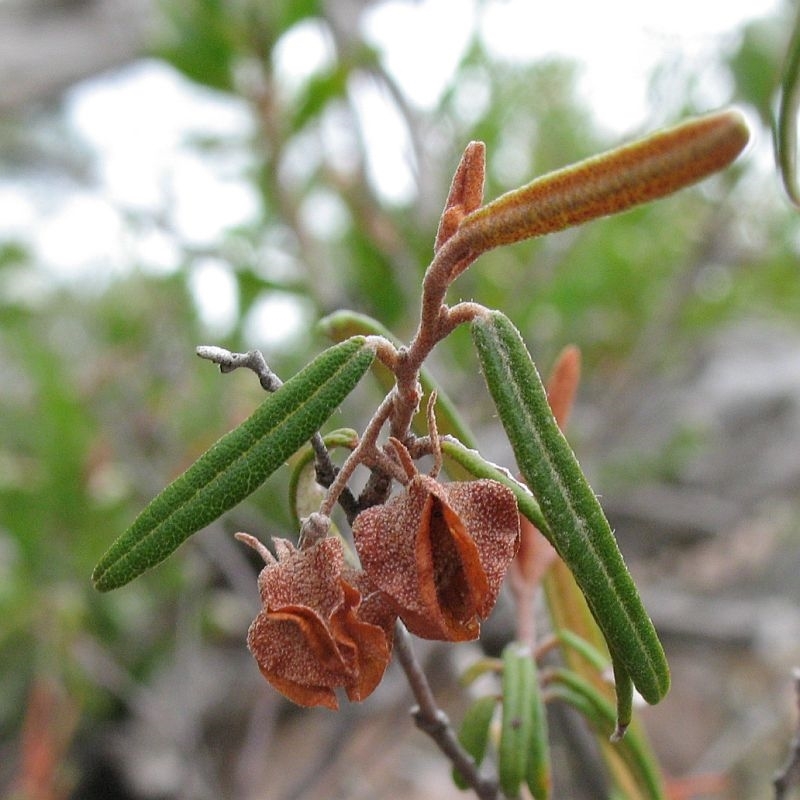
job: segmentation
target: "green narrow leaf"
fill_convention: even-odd
[[[497,698],[490,696],[484,696],[476,700],[467,710],[464,715],[458,736],[460,744],[473,759],[476,766],[480,766],[484,759],[489,739],[489,735],[492,719],[497,703]],[[468,789],[469,785],[459,771],[454,767],[452,774],[455,785],[462,790]]]
[[[374,357],[374,350],[363,337],[355,337],[325,351],[263,402],[250,417],[219,440],[186,471],[155,497],[130,526],[110,547],[95,568],[92,579],[97,590],[107,591],[123,585],[166,558],[186,539],[247,497],[312,436],[352,390],[369,367]]]
[[[540,686],[537,666],[532,654],[529,659],[533,673],[533,692],[531,698],[531,727],[526,776],[526,782],[534,800],[549,800],[552,782],[550,760],[549,735],[546,711],[544,700]]]
[[[636,687],[647,702],[656,704],[669,689],[669,671],[663,649],[624,562],[602,508],[582,472],[575,456],[552,415],[541,380],[519,333],[507,317],[499,312],[490,312],[472,322],[472,334],[485,379],[525,480],[531,489],[548,524],[542,530],[573,573],[614,655],[624,665]]]
[[[581,713],[592,726],[599,731],[606,732],[615,724],[616,712],[613,704],[606,698],[588,681],[570,670],[557,668],[553,671],[547,690],[549,696],[566,702]],[[664,800],[665,794],[657,764],[645,741],[636,729],[631,729],[626,737],[613,747],[619,753],[637,784],[643,791],[643,796],[655,800]]]
[[[459,681],[462,686],[468,687],[479,678],[486,674],[493,673],[501,674],[502,668],[502,662],[499,658],[487,656],[484,656],[472,662],[460,675]]]
[[[498,775],[501,788],[507,797],[517,797],[527,774],[529,749],[531,744],[533,697],[537,680],[530,649],[517,642],[511,642],[503,649],[502,704],[501,734],[498,749]]]
[[[612,667],[614,676],[617,705],[617,715],[615,728],[610,738],[612,742],[618,742],[625,734],[632,720],[633,700],[633,684],[623,665],[612,657]],[[608,667],[608,659],[592,645],[573,632],[562,628],[556,635],[562,644],[570,647],[577,652],[601,674],[605,673]]]
[[[590,643],[574,632],[566,628],[562,628],[557,632],[556,636],[561,644],[571,648],[585,659],[599,673],[604,672],[608,665],[608,658]]]
[[[800,9],[799,9],[787,53],[781,83],[781,90],[776,131],[776,148],[780,170],[786,192],[793,204],[800,207],[800,189],[797,172],[798,126],[798,113],[800,109]]]

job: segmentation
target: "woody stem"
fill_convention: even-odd
[[[430,686],[413,650],[410,634],[399,620],[395,627],[394,650],[405,673],[417,703],[411,712],[417,726],[429,735],[473,789],[480,800],[495,800],[499,797],[497,782],[493,779],[483,777],[479,772],[472,758],[461,745],[444,711],[438,707]]]

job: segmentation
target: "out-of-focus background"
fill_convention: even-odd
[[[222,375],[192,354],[197,343],[261,349],[279,374],[289,376],[325,345],[314,322],[339,307],[366,312],[407,338],[415,327],[419,289],[452,170],[468,140],[488,144],[488,198],[547,171],[688,116],[735,102],[754,125],[755,142],[740,163],[699,187],[631,213],[488,254],[460,279],[451,294],[503,309],[520,326],[542,368],[570,341],[583,349],[585,373],[570,438],[605,505],[671,659],[674,688],[665,703],[643,715],[676,797],[681,778],[701,776],[694,797],[764,798],[796,724],[790,670],[800,659],[800,224],[782,195],[771,157],[769,123],[794,12],[790,2],[660,3],[590,2],[287,0],[0,0],[0,794],[32,800],[83,799],[456,797],[447,765],[406,716],[411,699],[395,667],[371,699],[336,713],[294,709],[267,686],[245,648],[246,629],[257,608],[255,563],[230,534],[292,535],[284,473],[185,546],[170,561],[123,589],[101,597],[88,583],[93,563],[155,493],[260,401],[252,374]],[[435,352],[432,367],[494,460],[511,463],[487,403],[467,335],[458,332]],[[556,729],[557,797],[605,797],[597,759],[579,721],[567,716]],[[457,719],[464,702],[452,676],[479,651],[477,645],[420,647],[446,709]],[[380,395],[366,380],[332,422],[358,428]],[[511,634],[501,606],[486,631],[496,642]]]

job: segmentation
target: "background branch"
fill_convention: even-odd
[[[794,668],[793,674],[798,714],[797,729],[792,741],[789,755],[786,762],[774,778],[775,796],[776,800],[784,800],[792,787],[800,784],[800,668]]]

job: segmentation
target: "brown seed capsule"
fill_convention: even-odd
[[[258,550],[267,562],[258,580],[263,608],[250,627],[247,641],[263,675],[271,685],[295,703],[306,706],[322,705],[334,709],[339,708],[334,689],[343,686],[349,699],[356,701],[366,698],[379,683],[390,659],[395,615],[364,574],[345,566],[341,540],[327,537],[306,549],[298,550],[287,540],[275,539],[276,559],[252,537],[238,533],[239,538]]]
[[[495,481],[487,480],[441,484],[431,477],[418,474],[411,478],[403,493],[384,504],[367,509],[357,517],[353,530],[357,550],[364,570],[375,585],[388,596],[398,614],[411,632],[423,638],[457,641],[478,638],[480,620],[488,616],[496,601],[503,578],[519,543],[519,523],[516,501],[511,491]]]

